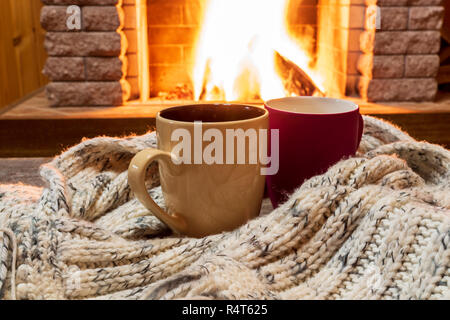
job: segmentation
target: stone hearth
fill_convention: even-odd
[[[161,0],[42,0],[45,4],[41,13],[41,24],[47,32],[45,44],[49,56],[44,71],[51,81],[46,90],[51,106],[121,105],[126,101],[138,99],[142,101],[180,80],[188,81],[185,69],[191,62],[192,47],[201,19],[193,13],[201,10],[205,0],[173,0],[169,2]],[[311,44],[317,47],[318,60],[324,54],[333,57],[334,66],[324,64],[321,67],[329,80],[334,82],[330,95],[360,96],[367,101],[431,101],[435,99],[437,88],[436,77],[439,65],[440,31],[444,9],[440,0],[290,0],[288,23],[299,37],[311,37]],[[67,25],[67,19],[72,15],[66,12],[70,5],[77,5],[80,11],[81,24],[80,29],[70,30]],[[142,78],[150,78],[151,88],[144,88]],[[145,34],[138,34],[137,29],[144,30]]]
[[[53,108],[42,89],[14,105],[4,109],[0,113],[0,157],[31,157],[54,156],[66,148],[80,142],[85,137],[91,138],[104,135],[111,136],[122,136],[132,134],[143,134],[150,130],[154,130],[156,113],[167,107],[189,103],[189,101],[167,101],[163,103],[156,101],[151,101],[144,103],[136,101],[128,102],[122,106],[112,107],[89,106]],[[362,114],[375,116],[390,121],[399,126],[417,139],[439,144],[449,148],[450,144],[450,94],[439,94],[435,102],[407,103],[369,103],[357,98],[350,99],[359,105]]]

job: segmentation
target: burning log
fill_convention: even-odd
[[[284,57],[279,53],[275,51],[275,62],[278,74],[283,80],[283,84],[286,91],[290,94],[300,96],[325,96],[323,92],[318,88],[310,77],[298,66],[291,61]]]
[[[189,85],[185,84],[178,84],[174,89],[168,92],[159,92],[158,94],[158,98],[162,100],[193,100],[194,98],[194,94],[192,89]]]
[[[285,95],[306,96],[324,96],[324,94],[317,86],[308,74],[293,62],[283,56],[278,52],[274,50],[274,64],[275,70],[282,82],[284,91],[279,93],[280,97],[284,93]],[[261,100],[261,83],[264,79],[260,79],[260,74],[258,68],[251,59],[242,59],[239,72],[235,77],[233,81],[233,94],[236,100],[240,101],[257,100]],[[211,59],[208,59],[205,64],[201,85],[199,100],[214,100],[219,101],[226,100],[226,94],[224,88],[219,84],[214,82]],[[278,77],[275,73],[273,77]]]

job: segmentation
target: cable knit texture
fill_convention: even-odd
[[[294,192],[288,201],[276,210],[272,210],[266,199],[260,216],[234,231],[199,239],[192,239],[175,235],[135,199],[127,182],[127,167],[132,157],[140,150],[157,146],[155,133],[125,138],[101,137],[84,141],[41,167],[41,175],[48,185],[45,189],[22,185],[0,185],[0,229],[13,231],[15,236],[0,230],[0,296],[5,299],[11,299],[13,242],[17,244],[17,265],[15,291],[18,299],[175,299],[180,298],[241,299],[449,299],[450,271],[450,151],[438,146],[416,141],[395,127],[374,118],[365,117],[365,131],[357,156],[337,163],[324,174],[308,180]],[[148,189],[159,204],[164,202],[159,185],[156,163],[148,169]]]

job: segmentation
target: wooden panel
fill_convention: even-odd
[[[42,70],[45,64],[47,58],[47,54],[44,45],[45,36],[46,32],[41,26],[40,21],[40,15],[41,9],[43,5],[41,0],[32,0],[30,1],[32,8],[31,8],[33,24],[35,46],[34,44],[37,65],[35,71],[37,72],[39,79],[39,83],[38,87],[41,87],[48,83],[48,78],[42,74]],[[37,88],[33,88],[34,91]]]
[[[0,61],[0,108],[10,102],[20,97],[20,91],[19,80],[17,72],[17,64],[15,54],[15,50],[13,44],[14,34],[12,26],[11,6],[10,5],[11,1],[7,0],[1,0],[0,5]]]
[[[44,46],[43,47],[45,34],[40,25],[40,11],[42,4],[40,0],[1,0],[0,5],[1,45],[1,66],[0,76],[1,86],[0,108],[41,87],[46,84],[46,79],[41,72],[45,62],[46,56]]]
[[[155,118],[141,117],[139,118],[125,118],[103,119],[99,118],[83,119],[25,119],[21,120],[13,119],[0,119],[0,157],[48,157],[56,155],[66,148],[80,142],[83,137],[90,138],[103,135],[112,136],[122,136],[132,134],[143,134],[155,128]],[[376,114],[375,116],[389,121],[399,126],[416,139],[438,144],[450,149],[450,113],[436,114],[430,113],[418,114]]]
[[[398,126],[418,141],[424,141],[440,145],[448,149],[450,148],[450,113],[443,113],[439,114],[435,113],[427,113],[421,114],[415,113],[417,114],[375,114],[374,116],[388,121]]]
[[[43,92],[38,92],[10,109],[0,113],[0,157],[33,157],[52,156],[58,153],[63,149],[79,142],[84,137],[93,137],[102,135],[115,136],[123,136],[131,133],[142,134],[154,127],[156,113],[165,108],[176,105],[191,104],[193,101],[163,101],[151,100],[146,103],[128,102],[125,106],[113,107],[81,107],[51,108]],[[379,104],[367,103],[357,99],[350,99],[360,105],[362,114],[371,115],[388,120],[399,126],[415,138],[450,147],[450,94],[441,94],[435,103],[411,103]]]
[[[155,129],[155,118],[143,118],[109,119],[35,119],[13,120],[0,120],[0,157],[50,157],[60,153],[62,150],[79,143],[84,137],[91,138],[104,135],[109,136],[124,136],[132,134],[136,134],[140,135]]]

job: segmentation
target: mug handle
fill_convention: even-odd
[[[364,121],[362,116],[359,112],[358,114],[359,118],[358,136],[358,140],[357,149],[358,149],[361,142],[364,128]]]
[[[178,214],[170,214],[157,205],[148,193],[145,184],[145,179],[147,168],[153,161],[162,162],[167,164],[171,161],[172,157],[170,153],[155,149],[150,148],[142,151],[135,155],[130,164],[128,170],[128,182],[132,190],[140,202],[158,218],[165,223],[172,229],[180,233],[186,232],[187,228],[186,220]]]

